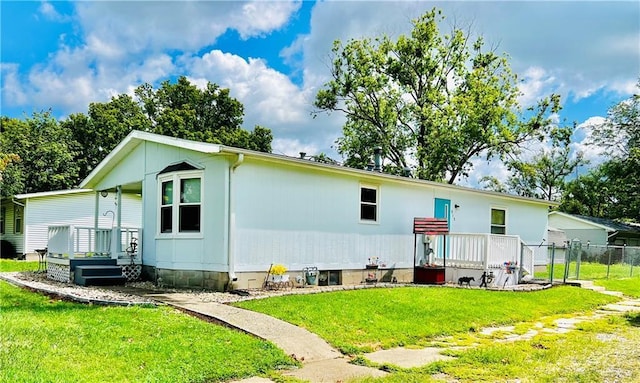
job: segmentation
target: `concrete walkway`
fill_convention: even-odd
[[[282,374],[313,382],[334,382],[361,377],[377,377],[387,375],[382,370],[351,364],[343,355],[318,336],[304,329],[273,317],[264,314],[246,310],[223,304],[212,302],[200,302],[193,299],[193,295],[180,293],[150,293],[145,296],[200,317],[231,327],[269,341],[275,344],[285,352],[303,364],[302,368],[286,372]],[[252,380],[244,380],[243,383],[256,382],[269,382],[269,380],[263,380],[252,378]]]

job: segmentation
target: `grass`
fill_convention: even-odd
[[[38,269],[38,261],[19,261],[7,259],[0,259],[0,272],[12,272],[17,271],[15,272],[26,271],[34,271]]]
[[[580,266],[580,271],[579,275],[580,279],[589,280],[593,280],[596,285],[602,286],[611,291],[619,291],[626,295],[631,297],[640,298],[640,267],[634,267],[632,271],[630,264],[614,264],[609,267],[608,273],[609,277],[607,279],[607,265],[598,263],[582,262]],[[554,280],[559,281],[563,281],[564,265],[555,265],[553,270]],[[547,272],[540,273],[536,272],[536,278],[548,279],[550,274],[550,266],[547,266]],[[569,275],[574,278],[576,274],[576,263],[574,262],[569,265]]]
[[[579,278],[588,280],[607,279],[617,279],[634,277],[640,277],[640,267],[636,266],[632,267],[631,265],[618,263],[610,265],[608,269],[606,264],[591,262],[581,262],[579,272]],[[564,272],[565,268],[565,264],[555,264],[553,272],[554,280],[559,281],[563,279]],[[575,279],[577,274],[577,262],[570,262],[569,269],[568,278]],[[548,264],[546,272],[535,272],[535,278],[549,279],[551,265]]]
[[[360,382],[423,382],[448,381],[471,382],[597,382],[608,381],[631,382],[640,381],[640,313],[580,324],[579,330],[563,335],[539,335],[528,341],[498,343],[489,337],[476,333],[481,327],[502,324],[513,324],[523,333],[538,320],[547,322],[561,314],[587,312],[616,298],[573,287],[564,286],[530,293],[503,292],[469,289],[407,287],[342,291],[318,294],[285,296],[239,303],[237,305],[266,313],[310,329],[344,352],[356,354],[375,349],[399,346],[416,347],[441,344],[474,346],[449,352],[456,359],[432,363],[421,368],[403,369],[396,366],[382,366],[391,374],[381,379],[364,379]],[[110,307],[88,306],[56,301],[0,282],[0,382],[82,382],[105,381],[150,382],[214,382],[258,375],[284,381],[277,373],[278,369],[290,366],[296,363],[269,343],[195,319],[165,307]],[[14,270],[25,262],[1,263],[2,271]],[[636,286],[625,280],[598,280],[602,282]],[[366,364],[362,356],[355,358]]]
[[[109,307],[85,305],[52,300],[45,296],[25,291],[7,283],[0,281],[0,322],[3,326],[0,335],[0,382],[202,382],[221,381],[268,374],[280,368],[295,365],[294,361],[273,345],[242,333],[207,323],[167,307]]]
[[[617,299],[591,291],[567,286],[527,293],[517,292],[499,292],[476,289],[418,288],[366,289],[307,295],[293,295],[241,302],[237,306],[265,313],[305,328],[317,334],[344,353],[352,354],[401,346],[425,346],[442,336],[476,331],[486,326],[532,320],[545,316],[563,313],[584,312]]]
[[[625,295],[635,298],[640,298],[640,277],[633,278],[629,278],[612,280],[597,280],[593,282],[597,285],[602,286],[611,291],[617,291],[621,292]]]
[[[637,347],[640,341],[640,314],[631,314],[624,317],[616,316],[583,324],[578,330],[565,335],[550,335],[538,336],[528,341],[498,343],[489,341],[480,342],[476,347],[452,352],[456,359],[433,363],[421,368],[405,369],[389,366],[385,368],[394,372],[383,379],[362,379],[357,382],[369,382],[398,383],[455,381],[460,382],[589,382],[636,382],[640,380],[640,352]]]

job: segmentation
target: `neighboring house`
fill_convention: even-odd
[[[17,255],[26,254],[35,254],[35,249],[43,249],[47,247],[49,227],[60,225],[71,225],[81,227],[95,227],[97,214],[99,227],[112,228],[116,217],[115,192],[99,196],[91,189],[74,189],[67,190],[22,194],[2,199],[1,204],[0,219],[1,239],[10,242],[15,248]],[[136,194],[122,194],[122,222],[127,225],[139,227],[141,223],[141,196]]]
[[[142,194],[142,261],[145,275],[166,285],[207,287],[220,290],[231,287],[250,288],[260,287],[271,264],[282,263],[295,273],[307,267],[318,267],[321,280],[342,284],[362,283],[365,265],[372,259],[377,260],[383,273],[392,273],[398,281],[411,281],[416,261],[413,252],[422,249],[422,237],[416,244],[412,226],[414,217],[448,218],[451,233],[469,233],[471,240],[455,246],[453,235],[446,251],[475,256],[477,252],[489,251],[507,258],[494,258],[494,267],[502,267],[502,259],[516,260],[520,253],[520,240],[526,243],[539,243],[547,237],[548,201],[526,198],[315,162],[303,159],[258,152],[134,131],[127,136],[91,173],[79,186],[97,191],[121,190]]]
[[[549,226],[563,231],[569,241],[576,239],[580,240],[584,244],[589,243],[593,245],[640,246],[640,226],[629,225],[613,220],[579,215],[575,215],[554,211],[549,214]]]

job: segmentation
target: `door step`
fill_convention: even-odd
[[[109,265],[79,265],[75,267],[74,276],[74,283],[82,286],[97,285],[123,285],[126,281],[126,277],[123,275],[121,266]]]

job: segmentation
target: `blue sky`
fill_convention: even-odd
[[[61,119],[72,113],[85,112],[90,102],[102,102],[117,94],[128,93],[145,81],[155,85],[184,74],[197,84],[212,82],[228,88],[245,106],[245,127],[250,129],[257,124],[271,128],[274,134],[274,152],[294,155],[302,150],[310,154],[322,152],[338,157],[331,145],[340,134],[344,118],[338,114],[311,116],[313,97],[327,80],[330,49],[334,40],[410,33],[410,20],[435,6],[441,8],[446,16],[445,28],[453,24],[470,26],[473,33],[483,35],[487,44],[510,55],[512,68],[521,78],[522,104],[527,105],[553,92],[562,94],[564,107],[558,119],[578,124],[575,147],[597,161],[598,151],[583,145],[590,132],[589,125],[601,121],[609,107],[637,92],[635,85],[640,75],[640,8],[636,1],[614,2],[532,2],[518,1],[396,2],[362,1],[290,2],[150,1],[134,2],[94,1],[69,2],[1,1],[0,5],[1,19],[1,115],[19,117],[50,108]],[[502,168],[479,162],[470,182],[491,171]]]

